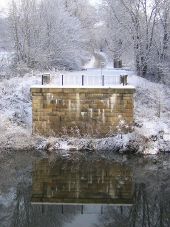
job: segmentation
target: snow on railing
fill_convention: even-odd
[[[42,84],[49,84],[49,82],[50,80],[52,84],[58,86],[83,86],[87,87],[94,86],[110,86],[123,84],[124,86],[127,85],[127,75],[119,76],[101,75],[103,76],[91,75],[54,75],[51,81],[50,77],[50,74],[46,74],[42,75]]]

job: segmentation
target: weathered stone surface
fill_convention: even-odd
[[[129,129],[133,121],[133,94],[136,89],[128,89],[124,88],[120,89],[108,88],[47,88],[31,88],[32,95],[32,99],[33,133],[41,134],[46,136],[55,135],[61,135],[65,133],[73,136],[79,134],[83,136],[88,134],[92,136],[96,136],[101,137],[107,136],[108,132],[116,133],[118,130],[118,125],[120,128],[120,121],[124,121],[126,125],[126,130],[123,125],[121,129],[127,131],[128,127]]]

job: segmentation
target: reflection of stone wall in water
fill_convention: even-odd
[[[132,173],[130,169],[125,166],[118,164],[114,164],[114,163],[106,165],[103,162],[91,163],[82,162],[78,164],[75,164],[68,161],[64,162],[59,160],[55,162],[51,167],[46,158],[35,164],[33,172],[32,200],[32,202],[41,202],[64,203],[89,203],[93,204],[97,203],[102,204],[104,203],[109,204],[132,204],[132,194],[133,190],[132,177]]]
[[[117,127],[120,121],[120,117],[124,120],[127,126],[131,126],[133,121],[133,97],[134,89],[132,88],[123,87],[118,89],[114,88],[49,88],[46,87],[42,88],[32,88],[32,100],[33,122],[33,133],[37,133],[45,135],[56,135],[67,134],[72,135],[77,132],[81,135],[88,135],[102,137],[108,135],[108,133],[113,133],[117,132]]]

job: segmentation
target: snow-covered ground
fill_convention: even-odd
[[[1,120],[0,129],[0,144],[4,149],[8,148],[23,149],[35,148],[52,150],[56,149],[71,150],[81,149],[98,150],[107,150],[111,151],[115,150],[122,152],[129,150],[135,151],[138,150],[141,152],[152,154],[157,153],[160,151],[170,151],[170,126],[170,90],[167,86],[154,83],[142,78],[137,77],[134,72],[126,69],[114,69],[108,66],[102,70],[102,75],[104,75],[108,78],[113,78],[120,75],[128,74],[129,76],[128,83],[136,87],[135,102],[135,130],[133,133],[123,136],[123,139],[118,135],[114,137],[101,139],[81,138],[47,138],[43,138],[39,136],[33,136],[32,133],[31,127],[32,122],[30,88],[33,85],[41,85],[41,73],[35,73],[27,74],[23,77],[17,77],[7,80],[5,79],[0,82],[0,116]],[[95,84],[96,78],[101,78],[101,69],[92,68],[90,64],[90,68],[84,71],[75,72],[57,71],[50,72],[53,78],[53,82],[57,83],[58,78],[62,75],[67,79],[67,83],[78,77],[77,81],[81,80],[81,75],[90,78],[88,82],[91,85]]]

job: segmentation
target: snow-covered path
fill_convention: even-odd
[[[106,67],[108,62],[106,55],[102,52],[95,52],[91,58],[90,61],[85,64],[83,68],[86,69],[92,69],[101,68],[101,66],[102,64],[102,67]]]
[[[55,70],[48,72],[35,73],[36,76],[37,74],[37,78],[39,77],[41,82],[41,75],[46,73],[50,73],[52,80],[52,84],[56,86],[61,86],[62,84],[62,76],[63,78],[63,82],[64,86],[81,86],[82,84],[82,75],[84,82],[84,86],[88,87],[103,86],[103,75],[104,77],[104,85],[107,86],[119,85],[120,83],[120,75],[128,75],[130,79],[130,77],[134,76],[133,79],[129,80],[129,84],[131,85],[135,85],[137,84],[135,72],[126,68],[118,69],[114,69],[112,65],[107,58],[107,56],[102,52],[95,52],[93,56],[91,57],[90,61],[85,64],[82,70],[83,71],[61,71]],[[102,68],[101,66],[102,63]]]

